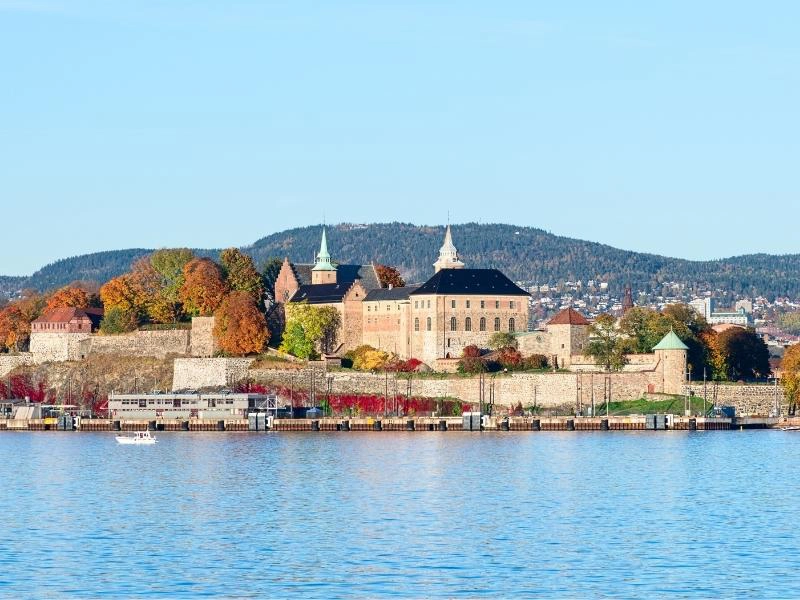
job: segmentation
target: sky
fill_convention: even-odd
[[[660,2],[415,1],[71,0],[0,0],[0,274],[27,274],[56,259],[96,251],[132,247],[222,247],[248,244],[275,231],[318,223],[397,221],[420,223],[500,222],[538,227],[560,235],[601,242],[622,248],[701,260],[755,252],[797,253],[800,174],[800,2],[680,1]]]

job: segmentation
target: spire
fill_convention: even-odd
[[[623,314],[627,313],[630,309],[634,307],[632,292],[630,284],[627,284],[625,287],[624,298],[623,296],[622,306]]]
[[[326,235],[326,229],[323,227],[320,250],[316,258],[315,265],[312,270],[317,271],[330,271],[335,269],[331,262],[331,257],[328,251]]]
[[[453,243],[450,225],[448,223],[446,230],[444,241],[440,249],[438,260],[434,263],[435,273],[442,269],[460,269],[465,267],[464,263],[459,259],[457,250]]]

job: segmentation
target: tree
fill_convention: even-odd
[[[259,303],[262,299],[264,287],[262,277],[257,270],[252,259],[249,255],[242,253],[238,248],[230,248],[223,251],[220,256],[221,265],[229,288],[234,291],[242,291],[251,295],[255,302]]]
[[[769,363],[769,352],[765,342],[759,337],[753,329],[744,329],[737,327],[732,327],[718,334],[718,341],[720,350],[725,357],[728,370],[727,375],[730,380],[749,379],[768,376],[771,371]]]
[[[134,313],[126,311],[119,307],[115,306],[105,311],[103,318],[100,324],[100,332],[107,335],[119,334],[135,330],[138,324]]]
[[[516,349],[518,346],[518,340],[514,335],[508,332],[496,332],[490,338],[488,344],[490,349],[497,350],[505,348],[512,348]]]
[[[382,288],[395,287],[405,287],[405,282],[401,276],[399,270],[395,267],[379,264],[375,264],[375,270]]]
[[[301,303],[291,303],[286,306],[286,332],[292,331],[293,336],[298,335],[296,326],[300,326],[305,342],[309,342],[322,353],[330,352],[333,348],[341,322],[341,318],[338,310],[331,306],[316,306],[303,302]],[[286,342],[285,333],[281,350],[300,356],[291,350],[292,346]],[[304,350],[304,344],[299,345]],[[298,342],[293,338],[292,343]]]
[[[275,302],[275,284],[283,263],[282,259],[275,257],[267,259],[263,265],[261,270],[262,274],[262,280],[265,293],[267,297],[267,304],[270,305]]]
[[[7,349],[13,351],[22,351],[26,349],[30,338],[31,328],[31,322],[41,316],[46,304],[46,300],[42,295],[27,289],[21,299],[11,303],[0,311],[0,343]]]
[[[782,368],[783,374],[781,380],[789,406],[789,414],[794,415],[800,398],[800,344],[796,344],[791,346],[785,351],[782,362]]]
[[[137,303],[150,321],[156,323],[174,323],[180,318],[181,312],[180,304],[166,293],[165,279],[155,268],[152,263],[152,257],[142,257],[133,264],[130,275],[130,284]]]
[[[161,302],[166,315],[173,314],[176,321],[180,316],[180,291],[184,282],[184,270],[187,264],[195,258],[191,250],[184,248],[178,249],[164,249],[154,252],[149,259],[152,266],[161,278],[160,293],[162,297]]]
[[[800,334],[800,311],[783,313],[778,319],[778,324],[781,329],[787,333],[794,335]]]
[[[251,294],[245,291],[238,290],[227,295],[215,313],[215,321],[213,335],[219,347],[228,354],[240,356],[259,353],[263,351],[269,339],[269,333],[267,329],[264,315],[259,311]]]
[[[651,353],[654,346],[670,331],[671,320],[657,311],[646,307],[633,307],[627,311],[619,321],[619,330],[627,339],[627,352],[643,354]]]
[[[207,258],[199,258],[191,261],[184,266],[183,283],[180,290],[179,297],[186,313],[196,316],[211,316],[221,304],[228,291],[227,285],[223,279],[221,270],[213,261]]]
[[[100,290],[100,296],[106,311],[114,309],[118,309],[126,313],[137,315],[141,308],[140,299],[137,295],[130,275],[126,274],[113,279],[104,284]]]
[[[302,326],[298,322],[294,322],[287,325],[283,335],[280,347],[280,351],[285,352],[302,359],[312,359],[317,357],[314,342],[308,338]]]
[[[702,343],[706,349],[708,360],[707,365],[710,369],[710,378],[719,381],[727,379],[728,369],[727,357],[720,346],[719,335],[712,329],[708,329],[710,330],[699,335]]]
[[[605,313],[597,317],[589,329],[589,341],[585,350],[585,355],[593,358],[597,364],[601,365],[608,371],[620,371],[627,361],[625,355],[626,340],[617,329],[614,317],[609,314]]]
[[[89,294],[81,288],[77,287],[71,287],[67,286],[62,288],[57,291],[48,299],[44,312],[49,312],[58,308],[72,307],[83,309],[89,307],[90,301]]]

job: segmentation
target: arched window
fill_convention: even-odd
[[[431,317],[428,317],[427,320],[427,331],[431,331],[432,327],[432,322]]]
[[[508,331],[513,333],[515,330],[515,320],[514,318],[510,318],[509,321]]]
[[[415,318],[414,325],[414,329],[415,331],[419,331],[419,318]]]
[[[457,323],[457,321],[455,317],[451,317],[450,322],[450,330],[452,331],[456,331]]]
[[[499,317],[496,317],[494,321],[494,331],[500,331],[500,327],[501,321]]]
[[[479,323],[479,330],[482,331],[486,331],[486,321],[485,317],[481,317]]]
[[[465,326],[465,331],[471,331],[472,329],[471,318],[466,316],[464,328]]]

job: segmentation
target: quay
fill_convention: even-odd
[[[155,431],[194,432],[202,431],[235,432],[261,431],[284,432],[361,432],[370,431],[393,432],[475,432],[479,431],[516,432],[544,432],[561,431],[584,432],[623,431],[731,431],[745,429],[771,429],[790,426],[800,426],[800,418],[744,417],[688,417],[668,415],[645,415],[597,417],[497,417],[468,413],[460,417],[423,417],[419,416],[287,418],[276,418],[265,413],[252,413],[244,417],[233,417],[222,419],[105,419],[72,417],[67,414],[56,418],[28,419],[0,419],[0,431],[84,431],[89,432],[150,430]]]

